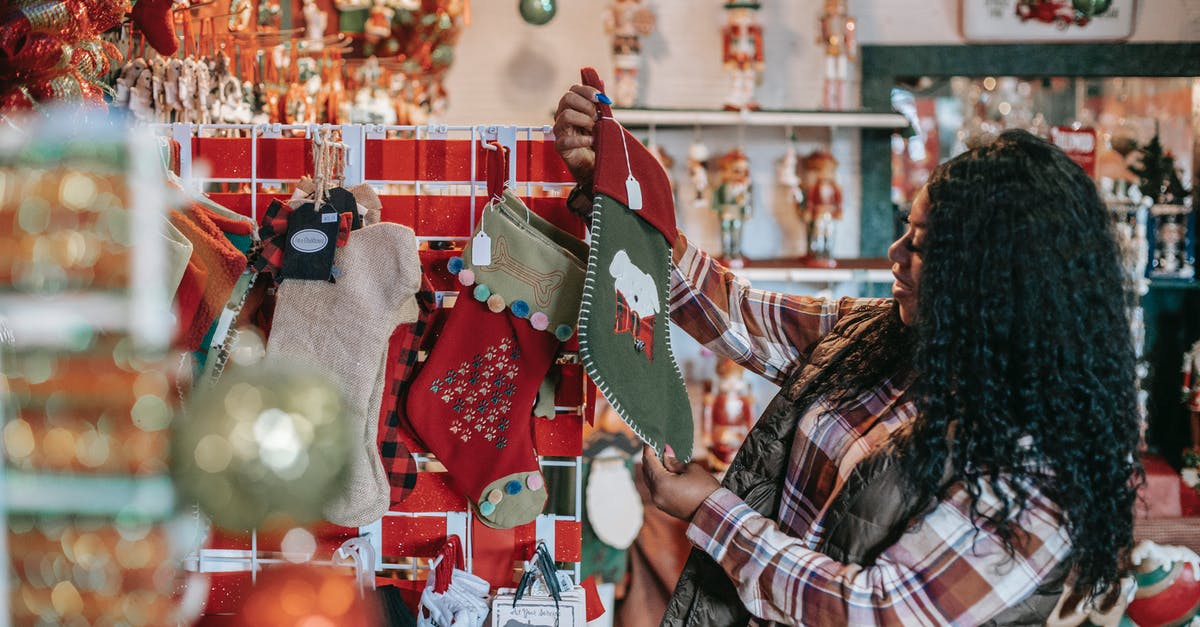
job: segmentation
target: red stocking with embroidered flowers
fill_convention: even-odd
[[[454,486],[470,500],[482,521],[492,527],[509,528],[528,523],[542,511],[547,495],[533,444],[532,409],[539,386],[550,366],[559,344],[554,335],[536,329],[526,321],[503,312],[494,312],[477,297],[476,288],[463,286],[448,319],[427,360],[408,391],[407,411],[412,429],[446,467]]]

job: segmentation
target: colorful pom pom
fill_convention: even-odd
[[[448,264],[448,270],[453,274],[457,274],[464,269],[464,261],[462,257],[454,257],[449,259]]]
[[[513,315],[519,318],[527,318],[530,314],[530,307],[524,300],[516,300],[512,302],[510,307]]]
[[[458,279],[461,284],[465,286],[472,286],[475,282],[475,276],[473,271],[468,268],[463,268],[458,274]]]
[[[548,329],[549,320],[547,315],[542,312],[535,312],[530,317],[530,323],[533,328],[540,331]]]
[[[544,486],[544,481],[540,473],[536,473],[528,476],[526,483],[527,487],[532,491],[536,491],[540,489]]]
[[[495,512],[496,506],[488,500],[479,505],[479,510],[481,514],[485,516],[489,516]]]
[[[505,491],[510,495],[514,495],[518,494],[522,491],[523,487],[521,482],[517,480],[511,480],[505,484]]]
[[[497,489],[492,489],[489,493],[487,497],[487,501],[497,506],[503,499],[503,494],[501,490]]]
[[[565,342],[574,334],[574,330],[570,325],[564,324],[559,324],[554,333],[557,339]]]
[[[490,289],[484,284],[479,284],[474,287],[473,294],[475,299],[481,302],[487,301],[491,295]]]
[[[487,306],[490,311],[497,313],[504,311],[506,303],[501,295],[497,294],[492,294],[486,299]]]

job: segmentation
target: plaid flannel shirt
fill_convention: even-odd
[[[991,528],[975,529],[965,484],[953,485],[946,497],[870,566],[840,563],[815,550],[826,533],[821,521],[855,465],[915,417],[915,408],[905,395],[911,380],[889,381],[835,407],[820,400],[802,414],[791,449],[777,521],[761,516],[730,491],[721,487],[699,507],[686,533],[693,544],[713,557],[731,577],[746,608],[761,621],[794,624],[909,625],[978,624],[1025,599],[1047,580],[1069,552],[1070,544],[1058,507],[1033,486],[1018,526],[1024,531],[1014,539],[1012,560]],[[845,298],[835,301],[756,290],[680,237],[676,243],[670,302],[672,320],[708,348],[779,384],[805,360],[814,344],[834,326],[840,316],[868,300]],[[994,512],[999,498],[986,486],[982,486],[980,513]]]

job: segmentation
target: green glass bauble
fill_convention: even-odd
[[[231,371],[213,388],[197,392],[188,403],[186,414],[173,426],[171,456],[173,477],[185,500],[196,502],[217,526],[238,531],[262,526],[278,516],[300,524],[322,519],[324,506],[343,491],[346,482],[353,434],[342,415],[344,406],[340,392],[320,373],[277,364]]]
[[[1111,0],[1073,0],[1073,7],[1080,13],[1086,16],[1091,17],[1104,13],[1111,5]]]
[[[530,24],[535,25],[543,25],[552,20],[556,13],[557,9],[557,5],[556,0],[519,0],[519,11],[523,19]]]

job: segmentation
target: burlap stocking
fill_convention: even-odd
[[[341,273],[336,283],[293,279],[280,284],[267,352],[269,359],[311,363],[313,368],[329,373],[344,394],[347,405],[346,418],[354,432],[358,452],[353,459],[346,491],[327,506],[326,519],[342,526],[363,526],[381,518],[388,508],[390,490],[377,445],[378,419],[382,394],[388,338],[397,325],[417,320],[417,307],[414,296],[420,284],[420,266],[414,234],[409,228],[393,223],[382,223],[354,231],[345,247],[337,248],[334,265]]]

